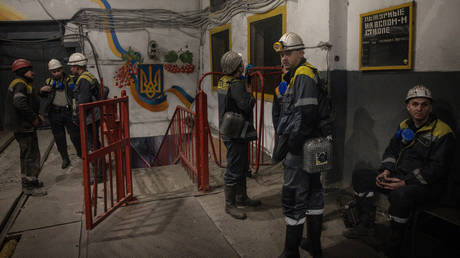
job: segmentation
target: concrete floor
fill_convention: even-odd
[[[21,186],[20,163],[19,155],[20,155],[19,145],[16,140],[11,141],[8,145],[6,145],[14,134],[12,133],[0,131],[0,146],[6,147],[3,152],[0,153],[0,221],[5,217],[11,206],[21,192]],[[38,130],[39,148],[42,155],[50,146],[53,142],[53,137],[50,130]]]
[[[281,208],[282,167],[278,166],[263,168],[255,178],[248,179],[248,190],[251,197],[261,199],[263,204],[258,209],[246,208],[247,220],[235,220],[224,212],[223,174],[224,170],[210,162],[211,177],[211,191],[207,193],[199,192],[186,173],[179,165],[133,170],[134,193],[139,202],[118,209],[92,231],[86,231],[83,204],[83,192],[81,162],[75,154],[73,148],[69,147],[72,163],[70,167],[64,170],[60,169],[60,158],[55,147],[53,148],[44,166],[41,178],[45,183],[48,195],[44,197],[29,197],[9,232],[9,236],[18,236],[20,239],[13,257],[277,257],[283,250],[285,226]],[[344,239],[342,233],[344,226],[338,212],[337,199],[345,193],[339,190],[326,193],[326,204],[322,240],[325,257],[383,257],[367,243]],[[307,252],[301,250],[301,257],[310,257]]]

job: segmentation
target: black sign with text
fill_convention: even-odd
[[[360,14],[360,70],[378,70],[401,69],[411,69],[412,64],[411,59],[412,29],[412,11],[413,3],[409,3],[367,13]]]

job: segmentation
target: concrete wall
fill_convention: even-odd
[[[354,0],[348,1],[347,16],[347,42],[346,71],[342,71],[342,65],[336,66],[340,71],[333,71],[333,87],[339,95],[335,94],[339,107],[343,109],[338,121],[339,141],[345,144],[339,146],[339,167],[344,171],[337,171],[337,178],[345,185],[350,184],[352,170],[356,168],[375,168],[379,166],[381,156],[391,137],[395,132],[399,122],[407,116],[403,101],[405,97],[407,90],[417,84],[424,84],[432,90],[435,101],[434,106],[435,113],[452,126],[459,133],[457,125],[460,121],[460,104],[456,99],[460,94],[460,88],[456,86],[460,78],[460,38],[459,17],[457,12],[460,8],[460,2],[453,0],[440,0],[436,1],[420,0],[415,2],[414,67],[412,71],[374,71],[358,72],[359,44],[359,14],[402,4],[409,1],[396,0],[376,1]],[[344,104],[342,97],[347,100]]]
[[[147,44],[149,39],[154,40],[158,43],[162,57],[169,50],[189,49],[194,55],[194,63],[198,68],[200,53],[200,31],[196,29],[170,28],[147,28],[143,30],[138,30],[116,33],[121,46],[126,50],[130,47],[139,52],[144,59],[144,63],[160,63],[164,61],[150,59],[147,54]],[[140,106],[134,99],[130,98],[131,137],[137,137],[156,136],[164,133],[177,105],[183,105],[175,95],[167,93],[169,106],[168,110],[160,112],[152,112]],[[101,75],[104,79],[104,84],[110,87],[110,96],[120,96],[121,89],[114,86],[114,73],[125,63],[112,52],[108,44],[106,33],[102,31],[89,31],[88,36],[93,43],[98,54],[101,67]],[[189,1],[169,0],[144,1],[140,0],[126,1],[122,0],[108,0],[113,9],[165,9],[180,12],[188,10],[200,10],[200,4],[198,0]],[[62,0],[41,1],[54,18],[60,20],[68,20],[81,8],[101,8],[96,1],[88,0],[76,1]],[[18,14],[22,20],[51,20],[37,1],[13,0],[3,0],[2,4]],[[173,85],[180,85],[190,96],[195,96],[199,69],[195,69],[194,73],[188,74],[180,73],[175,75],[164,70],[164,90],[168,89]],[[84,49],[89,60],[88,69],[97,75],[94,64],[91,49],[86,42]],[[128,88],[124,88],[131,98],[131,93]],[[73,33],[67,29],[66,34]]]
[[[408,0],[384,0],[380,1],[358,0],[287,0],[286,4],[287,16],[287,31],[294,31],[302,36],[307,46],[314,46],[321,42],[330,42],[333,46],[327,59],[327,51],[319,49],[306,49],[306,58],[324,73],[328,67],[331,71],[328,76],[336,109],[336,125],[335,129],[336,149],[336,169],[328,175],[330,182],[345,185],[350,185],[352,170],[356,168],[377,168],[381,155],[396,127],[406,115],[403,99],[408,89],[416,84],[422,83],[431,88],[435,99],[435,111],[459,133],[458,126],[460,119],[460,104],[456,99],[460,94],[460,88],[456,86],[460,80],[460,25],[460,17],[457,13],[460,8],[460,0],[419,0],[415,2],[415,16],[413,55],[413,71],[358,71],[359,45],[359,14],[393,6],[408,2]],[[148,38],[156,40],[162,49],[173,50],[186,47],[194,54],[194,62],[198,69],[191,75],[165,73],[165,89],[175,84],[183,86],[189,94],[195,95],[198,75],[210,71],[209,31],[186,30],[171,28],[149,28],[143,31],[117,32],[120,43],[123,47],[132,47],[143,55],[145,63],[153,63],[158,61],[148,59],[146,52]],[[151,112],[144,109],[132,100],[130,104],[132,124],[131,128],[133,137],[143,137],[163,134],[168,121],[176,105],[181,104],[174,95],[168,96],[169,108],[167,112]],[[127,1],[111,0],[112,8],[163,8],[178,11],[203,9],[209,6],[209,0],[181,1],[158,0],[153,2],[138,0]],[[102,63],[102,73],[107,85],[113,85],[112,73],[124,63],[113,54],[108,46],[105,32],[92,31],[88,34],[95,44]],[[240,13],[231,19],[231,44],[232,50],[243,54],[243,59],[247,64],[247,17],[254,14]],[[78,9],[87,7],[96,8],[100,7],[93,1],[48,0],[43,2],[53,16],[59,19],[69,19]],[[50,20],[37,1],[15,0],[4,0],[2,3],[17,11],[26,20]],[[208,111],[210,125],[217,128],[217,93],[211,90],[211,84],[209,79],[203,81],[203,88],[208,95]],[[273,150],[273,130],[271,118],[271,102],[265,102],[265,148],[269,153]],[[119,95],[119,89],[111,87],[111,95]],[[90,55],[89,49],[86,45],[86,54]]]
[[[287,1],[286,5],[287,19],[287,23],[286,30],[298,33],[304,40],[305,46],[316,46],[320,42],[327,42],[330,40],[329,29],[329,1]],[[247,14],[243,13],[235,16],[231,19],[231,49],[236,52],[242,53],[246,65],[248,58],[247,53],[248,29],[247,18],[253,14]],[[264,147],[268,153],[272,153],[274,142],[274,132],[271,115],[272,105],[271,100],[264,103],[265,112],[264,116],[265,132],[264,139],[265,145]],[[210,125],[216,128],[218,123],[217,104],[217,93],[211,90],[211,85],[210,80],[204,80],[204,88],[208,95],[208,101],[209,109],[208,114]],[[326,51],[318,49],[305,49],[305,56],[309,61],[321,70],[326,70],[327,63],[326,60]],[[202,71],[205,72],[211,71],[210,65],[209,46],[209,29],[203,39],[203,56]],[[202,8],[209,6],[209,1],[202,0]],[[260,105],[260,100],[257,104]]]
[[[408,89],[419,83],[425,84],[432,89],[436,101],[434,109],[443,119],[448,121],[458,133],[457,125],[460,121],[460,104],[455,101],[456,96],[460,96],[460,88],[453,86],[458,84],[460,65],[459,56],[460,36],[459,17],[456,12],[460,9],[460,2],[453,0],[420,0],[415,2],[415,11],[413,71],[374,71],[362,72],[358,71],[359,46],[359,14],[402,4],[409,1],[397,0],[374,1],[360,0],[337,0],[325,1],[310,1],[287,1],[287,31],[294,31],[302,36],[307,46],[315,46],[321,41],[330,42],[333,46],[329,54],[329,79],[336,110],[335,138],[336,142],[336,169],[328,174],[328,182],[343,185],[350,185],[352,170],[356,168],[377,168],[384,150],[400,121],[407,116],[403,100]],[[232,19],[232,51],[246,53],[247,30],[247,14],[240,14]],[[324,73],[327,67],[326,51],[318,49],[306,49],[306,58]],[[273,128],[271,118],[271,102],[265,102],[265,124],[266,130],[265,141],[268,152],[272,151]],[[209,95],[208,103],[210,104],[209,115],[211,126],[217,126],[217,102],[216,94],[210,90],[209,80],[204,86]],[[203,41],[202,71],[210,71],[208,31]],[[208,1],[202,1],[203,6],[207,6]],[[242,55],[246,62],[248,56]]]

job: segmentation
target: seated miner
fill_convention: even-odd
[[[222,69],[225,75],[218,84],[226,83],[225,99],[221,107],[222,113],[220,119],[220,131],[225,145],[227,149],[227,166],[224,177],[225,189],[225,212],[237,219],[245,219],[246,215],[243,211],[237,208],[237,206],[255,207],[261,204],[260,200],[254,200],[249,198],[247,194],[247,183],[246,174],[249,169],[248,146],[249,142],[257,139],[256,131],[253,125],[253,108],[256,102],[248,86],[242,78],[244,67],[243,59],[240,54],[232,51],[228,51],[222,56],[221,61]]]
[[[449,165],[454,146],[454,134],[450,127],[432,113],[432,95],[429,89],[421,85],[417,85],[409,90],[405,101],[409,118],[401,122],[384,153],[379,171],[365,170],[357,170],[353,172],[352,182],[355,193],[357,215],[359,223],[343,233],[345,237],[353,239],[358,238],[363,239],[374,235],[374,222],[376,213],[374,203],[374,192],[380,192],[387,196],[390,204],[388,212],[391,225],[390,234],[382,246],[386,254],[390,257],[398,257],[401,252],[401,243],[411,214],[417,206],[431,202],[438,202],[447,181],[447,177],[449,170]]]

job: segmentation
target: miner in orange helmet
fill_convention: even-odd
[[[40,153],[38,145],[38,139],[36,130],[44,120],[39,114],[39,105],[40,101],[37,92],[33,89],[32,82],[34,78],[34,74],[31,62],[25,59],[17,59],[12,64],[12,71],[15,75],[8,88],[5,106],[5,128],[14,132],[15,138],[19,144],[20,150],[20,161],[22,185],[23,192],[28,195],[39,196],[46,195],[46,191],[42,190],[43,183],[38,180],[38,175],[40,171]]]

